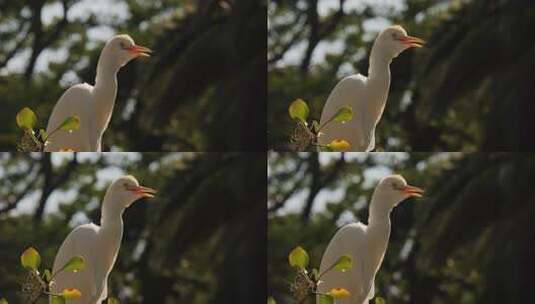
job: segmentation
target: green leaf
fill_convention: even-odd
[[[51,299],[50,304],[66,304],[66,301],[64,297],[62,296],[57,296],[53,295],[52,297],[51,295]]]
[[[78,130],[80,126],[80,119],[78,116],[74,115],[67,118],[63,121],[59,128],[62,130],[67,131],[69,131]]]
[[[314,282],[317,282],[319,279],[319,273],[318,269],[314,268],[311,272],[311,276],[310,276]]]
[[[41,258],[37,250],[32,247],[30,247],[24,251],[20,258],[21,258],[21,263],[23,267],[29,270],[37,270],[41,262]]]
[[[294,101],[290,104],[289,110],[289,114],[292,119],[297,119],[304,123],[306,125],[307,125],[306,121],[308,117],[309,113],[309,108],[305,101],[304,102],[302,99],[298,99]]]
[[[320,130],[320,126],[318,122],[319,121],[313,120],[312,123],[312,129],[315,134],[319,134],[318,133]]]
[[[333,120],[336,122],[344,123],[351,120],[353,115],[352,108],[348,106],[344,107],[343,107],[337,111],[338,112],[334,115]]]
[[[8,304],[8,302],[5,298],[1,298],[0,300],[0,304]]]
[[[16,121],[18,126],[23,129],[26,130],[33,130],[34,127],[37,122],[37,118],[35,114],[30,108],[26,107],[25,107],[20,111],[19,111],[16,117]]]
[[[375,300],[375,304],[386,304],[386,301],[381,297],[376,297]]]
[[[294,267],[298,267],[300,269],[305,269],[308,265],[309,261],[309,257],[308,254],[302,247],[298,246],[290,252],[289,257],[289,264]]]
[[[39,137],[43,143],[44,143],[48,136],[48,135],[45,129],[40,129],[39,132]]]
[[[317,304],[333,304],[334,302],[334,300],[332,296],[328,295],[319,295],[319,303]]]
[[[116,298],[110,297],[109,297],[107,301],[107,304],[119,304],[119,302]]]
[[[333,267],[334,270],[336,270],[344,272],[347,270],[351,269],[353,264],[352,259],[353,258],[349,255],[341,255],[335,263]]]
[[[270,297],[268,297],[267,302],[267,304],[276,304],[276,300],[275,302],[274,298]]]
[[[45,269],[43,274],[43,278],[46,283],[49,283],[50,282],[52,277],[51,273],[49,269]]]
[[[77,272],[83,270],[85,267],[85,261],[83,257],[81,256],[75,256],[71,258],[61,269],[66,271]]]

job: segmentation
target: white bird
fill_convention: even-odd
[[[389,239],[391,226],[389,215],[392,209],[402,201],[412,196],[421,197],[423,193],[422,189],[408,185],[404,178],[398,175],[391,175],[382,179],[376,187],[371,199],[368,222],[367,226],[359,222],[346,225],[339,229],[333,237],[323,255],[320,267],[320,274],[330,267],[341,255],[350,255],[354,262],[352,268],[344,272],[333,270],[327,272],[322,276],[318,288],[319,293],[327,293],[334,288],[344,288],[350,292],[350,296],[339,300],[338,304],[367,304],[374,296],[374,284],[375,276],[381,265],[386,251]]]
[[[123,232],[123,224],[122,215],[124,210],[137,200],[145,197],[150,198],[154,197],[156,190],[146,187],[140,186],[137,180],[132,176],[124,176],[117,179],[108,187],[102,203],[101,216],[101,226],[91,223],[76,227],[66,238],[58,251],[53,264],[53,273],[55,273],[74,256],[82,256],[85,260],[85,269],[76,273],[64,271],[56,275],[52,287],[53,293],[58,293],[67,288],[75,288],[81,291],[82,295],[79,299],[68,301],[74,304],[98,304],[107,298],[107,280],[116,260],[121,243]]]
[[[390,83],[390,62],[405,50],[412,47],[422,47],[425,42],[419,38],[408,36],[405,30],[400,26],[391,26],[382,31],[375,41],[371,51],[369,66],[368,77],[358,74],[349,76],[343,79],[335,86],[323,108],[320,121],[320,126],[324,125],[328,120],[332,118],[339,109],[345,106],[351,106],[353,111],[353,118],[346,123],[332,122],[323,127],[318,139],[319,145],[327,145],[335,139],[344,139],[351,145],[351,151],[372,151],[375,147],[375,129],[382,115],[387,100]]]
[[[47,134],[52,134],[67,117],[77,115],[80,119],[80,129],[71,132],[59,130],[52,135],[49,142],[45,147],[45,151],[51,152],[55,151],[68,150],[88,152],[101,150],[101,139],[110,121],[117,93],[117,72],[131,60],[140,56],[149,57],[151,50],[145,47],[136,45],[131,37],[127,35],[116,35],[108,41],[101,52],[98,62],[95,83],[95,87],[85,83],[72,86],[62,95],[56,104],[49,119],[47,127]]]

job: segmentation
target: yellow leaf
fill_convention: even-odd
[[[80,298],[82,294],[78,289],[74,288],[66,288],[68,289],[64,289],[61,294],[65,299],[75,299]]]
[[[334,288],[327,294],[331,295],[334,299],[338,299],[350,296],[350,292],[347,290],[343,288]]]
[[[345,140],[341,139],[335,139],[328,144],[327,147],[334,151],[347,151],[351,149],[351,145]]]

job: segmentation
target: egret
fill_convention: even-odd
[[[51,291],[58,293],[67,288],[75,288],[81,291],[82,295],[79,299],[68,301],[77,304],[100,304],[107,296],[107,280],[116,260],[122,239],[123,231],[122,215],[124,210],[136,201],[142,198],[153,198],[156,191],[148,187],[140,186],[137,180],[132,176],[122,176],[114,181],[108,188],[104,197],[101,210],[101,226],[91,223],[76,227],[66,238],[58,251],[53,264],[53,273],[55,273],[74,256],[82,256],[85,260],[85,269],[76,273],[70,272],[60,272],[55,276]]]
[[[344,288],[350,292],[350,296],[340,300],[338,304],[364,304],[374,297],[374,284],[375,276],[381,265],[388,244],[391,226],[389,215],[392,209],[402,201],[410,197],[422,197],[423,189],[409,185],[401,175],[391,175],[382,179],[376,187],[371,199],[368,222],[367,226],[359,222],[346,225],[339,229],[332,238],[323,255],[320,266],[320,274],[330,267],[341,255],[350,255],[354,262],[354,266],[345,272],[335,271],[328,271],[322,277],[318,287],[319,293],[327,293],[334,288]]]
[[[136,57],[150,57],[151,50],[145,47],[136,45],[131,37],[127,35],[116,35],[107,42],[102,50],[98,62],[94,87],[86,83],[74,85],[65,91],[56,104],[49,119],[46,132],[50,134],[59,127],[67,117],[77,115],[80,119],[80,126],[78,130],[69,131],[57,130],[45,147],[45,151],[51,152],[64,150],[83,151],[88,152],[101,150],[101,139],[110,121],[117,93],[117,74],[119,69]]]
[[[346,77],[337,84],[330,94],[326,103],[323,108],[320,120],[320,126],[326,124],[342,107],[351,106],[353,111],[353,118],[346,123],[332,122],[323,127],[318,139],[319,145],[327,145],[335,139],[344,139],[351,145],[351,151],[372,151],[375,147],[375,129],[382,115],[387,100],[390,83],[390,62],[405,50],[412,47],[422,47],[425,42],[419,38],[408,36],[406,31],[400,26],[390,26],[381,32],[376,39],[372,48],[369,63],[368,77],[358,74]]]

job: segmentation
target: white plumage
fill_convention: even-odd
[[[339,109],[345,106],[351,106],[353,111],[353,119],[345,123],[331,122],[323,128],[318,139],[319,145],[326,145],[335,139],[343,139],[349,142],[351,146],[351,151],[372,151],[375,147],[375,129],[382,115],[387,100],[390,83],[390,71],[389,67],[392,60],[405,50],[411,47],[421,47],[424,41],[415,37],[408,36],[405,30],[399,26],[391,26],[381,32],[375,41],[371,51],[368,77],[359,74],[346,77],[337,84],[330,94],[321,114],[320,125],[324,125]]]
[[[403,177],[395,174],[382,179],[377,186],[372,197],[368,222],[367,226],[359,222],[346,225],[339,229],[331,240],[322,257],[320,268],[320,273],[322,273],[335,262],[340,256],[348,254],[352,257],[354,266],[345,272],[335,271],[329,271],[322,278],[317,290],[321,293],[327,293],[334,288],[345,288],[350,292],[350,296],[339,300],[338,304],[367,304],[375,295],[374,284],[375,276],[381,265],[387,248],[390,232],[390,212],[397,204],[409,197],[422,195],[423,190],[407,184]]]
[[[49,119],[46,132],[50,134],[69,116],[77,115],[80,119],[80,129],[70,132],[59,130],[53,134],[45,148],[49,152],[64,150],[85,151],[101,151],[101,139],[110,121],[117,93],[117,74],[120,68],[127,64],[132,59],[142,56],[148,57],[151,51],[147,48],[135,44],[131,37],[127,35],[117,35],[108,41],[104,47],[99,58],[94,87],[86,83],[72,86],[62,95],[56,104]]]
[[[67,236],[58,251],[53,264],[53,273],[55,273],[74,256],[82,256],[85,260],[85,269],[76,273],[64,271],[59,273],[54,279],[51,291],[58,293],[67,288],[75,288],[81,291],[82,297],[68,302],[74,304],[99,304],[108,297],[107,286],[107,280],[116,260],[121,243],[123,232],[123,225],[122,216],[124,209],[140,198],[154,196],[156,190],[146,187],[140,186],[137,180],[131,176],[123,176],[112,183],[105,194],[102,205],[101,225],[85,224],[77,227]]]

